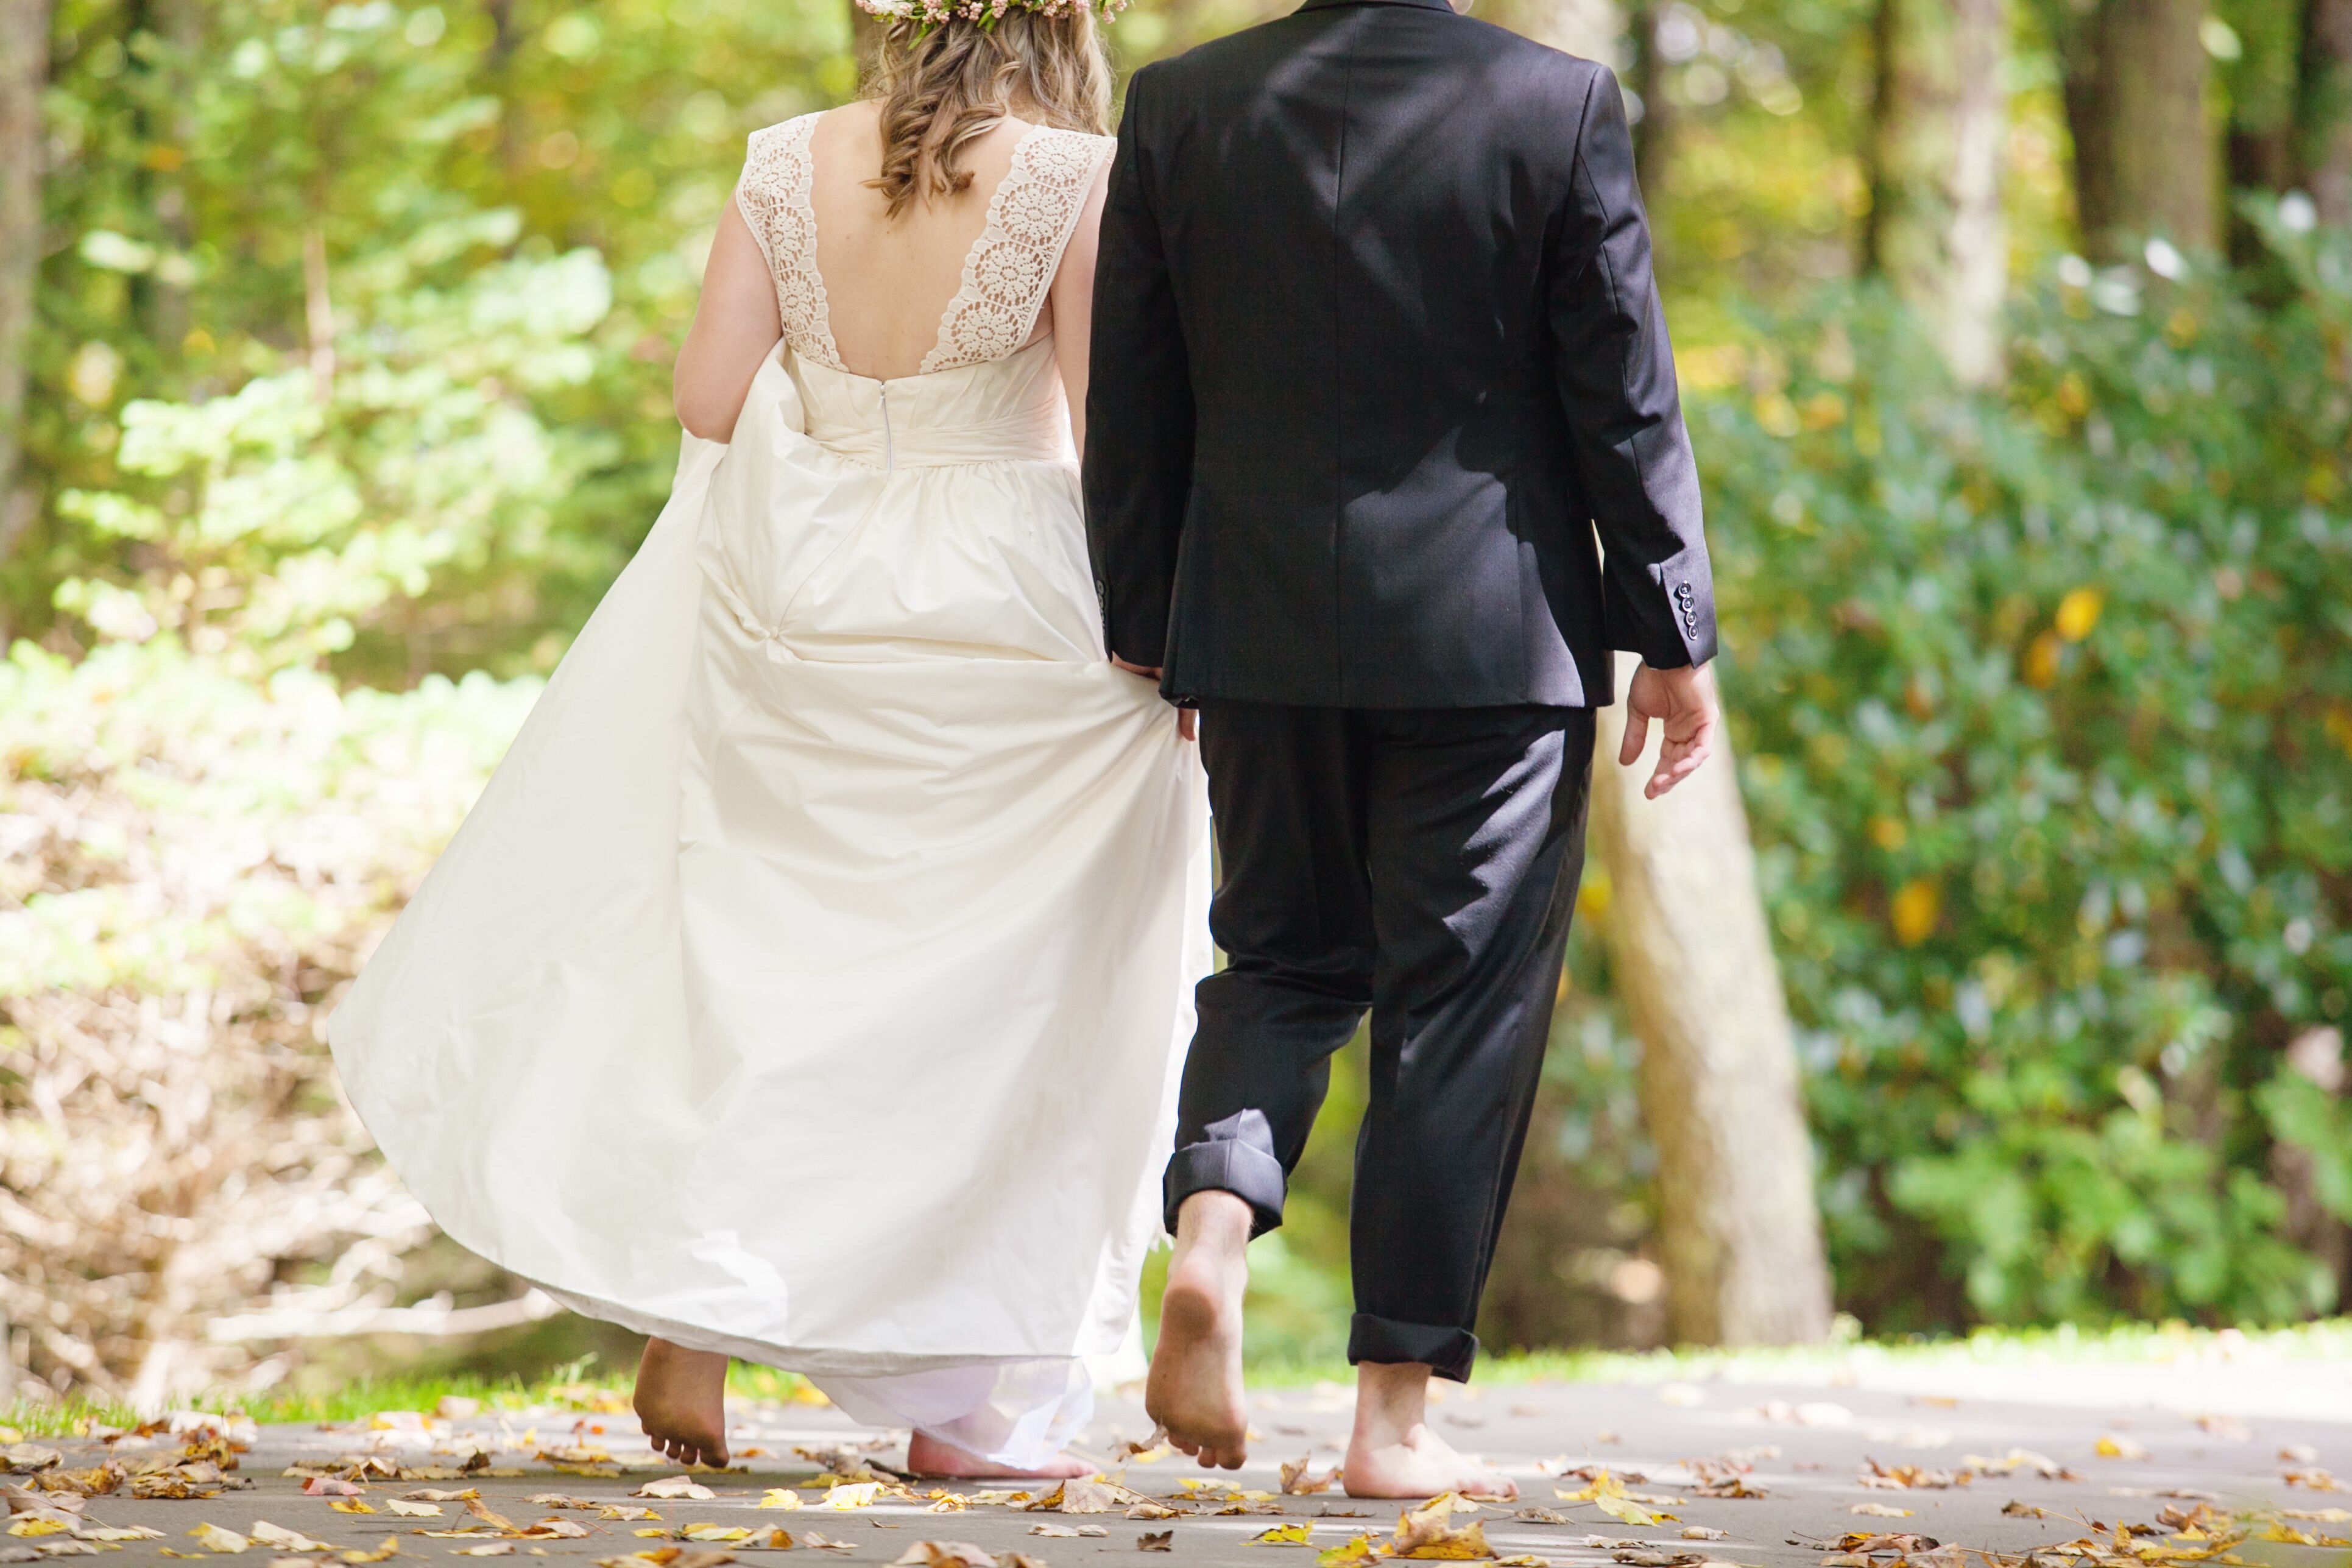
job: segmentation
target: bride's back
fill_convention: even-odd
[[[870,184],[881,171],[883,153],[879,102],[866,100],[823,114],[811,135],[811,204],[814,216],[816,263],[825,287],[833,342],[845,368],[862,375],[886,380],[917,374],[939,341],[941,321],[962,286],[965,264],[985,228],[990,204],[1011,170],[1014,151],[1032,125],[1008,117],[962,146],[959,163],[971,179],[961,192],[918,195],[893,216],[886,195]],[[1041,311],[1032,339],[1051,331],[1050,306]]]

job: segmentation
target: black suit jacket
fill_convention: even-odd
[[[1680,410],[1621,94],[1608,69],[1453,12],[1444,0],[1310,0],[1298,12],[1146,68],[1131,79],[1101,229],[1084,475],[1089,536],[1110,651],[1164,670],[1168,696],[1351,707],[1586,706],[1612,700],[1612,646],[1663,668],[1705,661],[1715,650],[1711,584],[1696,473]]]

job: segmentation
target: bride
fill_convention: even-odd
[[[352,1101],[409,1186],[449,1235],[579,1310],[650,1335],[635,1400],[649,1437],[678,1462],[726,1462],[723,1381],[730,1356],[801,1372],[857,1420],[911,1429],[910,1469],[946,1476],[1085,1474],[1064,1448],[1092,1410],[1087,1359],[1115,1353],[1132,1326],[1195,981],[1208,969],[1206,795],[1186,716],[1105,657],[1077,496],[1095,239],[1108,161],[1108,71],[1089,0],[894,1],[877,90],[866,100],[759,131],[710,253],[701,302],[676,372],[684,448],[670,503],[551,682],[472,814],[332,1019],[330,1037]]]

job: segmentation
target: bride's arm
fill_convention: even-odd
[[[1085,412],[1088,387],[1093,294],[1099,230],[1108,185],[1108,162],[1105,160],[1065,251],[1049,295],[1056,361],[1065,389],[1075,449],[1083,457],[1086,439]]]
[[[726,205],[709,256],[695,317],[674,369],[674,407],[684,428],[703,439],[729,441],[759,367],[782,334],[775,288],[765,259],[734,200]]]

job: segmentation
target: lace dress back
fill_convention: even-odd
[[[1005,358],[1027,345],[1097,173],[1115,145],[1111,139],[1041,125],[1024,132],[987,208],[983,228],[964,258],[960,287],[940,319],[937,340],[916,374],[928,374]],[[774,279],[785,341],[801,359],[849,374],[833,335],[825,283],[817,263],[812,139],[820,115],[811,114],[753,132],[735,198]]]

